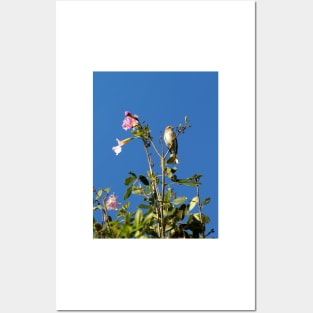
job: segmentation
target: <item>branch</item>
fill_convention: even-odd
[[[203,223],[202,214],[202,205],[200,201],[200,197],[199,186],[197,183],[196,188],[198,200],[198,204],[200,216],[201,224],[203,225],[203,229],[202,234],[203,234],[203,238],[205,238],[205,223]],[[199,182],[199,178],[197,176],[195,179],[195,182]]]
[[[162,209],[160,210],[157,206],[156,211],[156,212],[158,220],[158,232],[159,237],[163,238],[163,233],[164,235],[163,228],[163,211]],[[151,177],[153,177],[152,166],[152,162],[151,157],[148,150],[148,146],[146,140],[142,138],[148,162]],[[155,192],[157,195],[157,200],[160,204],[160,198],[161,198],[157,183],[155,182],[157,181],[153,180],[153,185]]]
[[[161,156],[154,143],[151,137],[150,136],[149,140],[152,145],[152,146],[159,157],[161,158]]]
[[[109,219],[106,206],[106,198],[102,198],[103,204],[104,205],[103,210],[102,223],[102,227],[104,227],[104,223],[106,222],[108,227],[108,229],[110,233],[111,234],[112,234],[109,222]]]

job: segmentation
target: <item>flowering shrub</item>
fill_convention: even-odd
[[[163,141],[159,141],[162,149],[158,149],[153,140],[149,126],[139,120],[139,116],[126,111],[122,126],[123,130],[129,130],[133,136],[122,140],[116,139],[118,144],[111,149],[117,155],[122,152],[122,147],[134,139],[141,140],[147,159],[148,167],[147,176],[130,171],[124,181],[126,189],[123,199],[126,203],[117,202],[117,198],[114,193],[110,194],[110,188],[94,190],[94,211],[101,210],[102,222],[97,221],[94,217],[93,226],[93,238],[205,238],[215,230],[213,228],[208,233],[205,226],[210,222],[210,218],[202,212],[203,207],[211,202],[209,196],[201,202],[199,189],[201,174],[195,174],[190,177],[183,179],[177,177],[178,168],[171,165],[178,162],[177,154],[178,148],[177,138],[186,130],[191,127],[187,117],[185,117],[184,125],[179,124],[175,132],[173,126],[166,126],[164,133],[165,148]],[[183,195],[177,196],[174,190],[175,185],[194,189],[194,196],[190,199]],[[151,149],[153,149],[160,161],[162,172],[158,173],[154,168],[154,163],[152,159]],[[142,201],[135,210],[131,209],[131,204],[129,199],[132,195],[141,197]],[[117,210],[115,221],[109,214],[109,210]]]

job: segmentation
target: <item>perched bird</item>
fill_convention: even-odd
[[[172,126],[168,126],[165,128],[164,135],[164,139],[165,143],[171,154],[170,159],[173,159],[175,163],[179,163],[177,156],[178,146],[176,135],[174,131]]]

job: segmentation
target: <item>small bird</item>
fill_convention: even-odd
[[[165,143],[171,154],[170,159],[173,159],[175,163],[179,163],[177,156],[178,146],[176,135],[176,134],[173,129],[173,126],[168,126],[165,128],[164,135],[164,139]]]

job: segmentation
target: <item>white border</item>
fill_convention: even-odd
[[[56,152],[57,254],[56,258],[57,282],[57,310],[255,310],[255,50],[255,3],[251,1],[90,1],[57,1],[56,8],[56,65],[56,102],[57,141]],[[92,182],[92,71],[219,71],[219,240],[93,240],[90,215]]]

